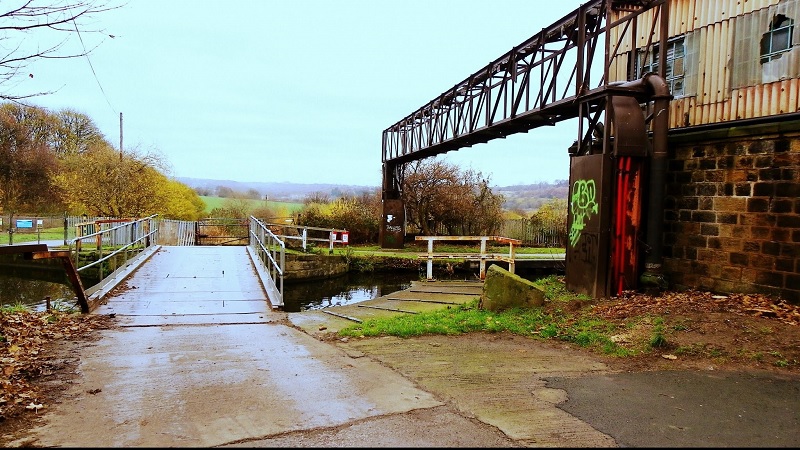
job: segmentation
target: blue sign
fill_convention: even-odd
[[[31,219],[23,219],[19,220],[19,218],[16,222],[16,227],[19,228],[33,228],[33,220]]]

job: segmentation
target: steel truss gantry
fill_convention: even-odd
[[[574,154],[590,154],[596,151],[592,146],[603,145],[603,152],[610,141],[611,127],[599,127],[602,117],[609,112],[611,96],[640,97],[647,100],[641,86],[626,85],[622,80],[609,80],[609,69],[620,65],[620,57],[624,58],[626,81],[636,78],[635,57],[625,45],[647,49],[658,43],[660,61],[666,61],[667,20],[658,20],[668,16],[666,0],[640,1],[608,0],[594,0],[586,3],[509,51],[401,120],[384,130],[382,138],[383,199],[397,199],[402,181],[402,167],[406,163],[545,126],[551,126],[568,119],[579,118],[577,143],[569,151]],[[644,26],[650,27],[646,43],[635,40]]]

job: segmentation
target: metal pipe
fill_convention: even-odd
[[[667,164],[669,116],[669,103],[672,98],[667,84],[662,77],[654,74],[646,74],[643,78],[644,83],[648,86],[652,93],[651,97],[654,101],[653,120],[653,135],[652,154],[650,159],[648,199],[648,213],[646,227],[646,245],[645,270],[639,280],[645,289],[650,288],[663,290],[667,288],[667,283],[662,272],[662,261],[664,206],[665,184]]]

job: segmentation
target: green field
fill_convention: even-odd
[[[302,209],[304,203],[298,202],[291,202],[269,201],[258,199],[246,199],[243,201],[247,202],[252,209],[261,208],[265,206],[276,213],[279,216],[291,216]],[[205,212],[209,213],[214,209],[224,207],[225,201],[230,199],[220,197],[200,196],[206,205]]]

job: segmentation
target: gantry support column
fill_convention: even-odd
[[[382,198],[382,207],[381,222],[379,234],[379,240],[382,248],[387,248],[400,249],[404,247],[405,227],[405,209],[400,193],[400,183],[397,172],[400,166],[396,163],[384,162],[383,167]]]

